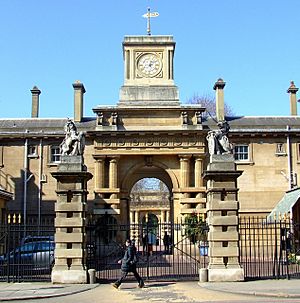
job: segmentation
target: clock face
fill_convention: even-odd
[[[143,76],[148,77],[153,77],[157,75],[160,72],[162,65],[161,59],[155,54],[153,53],[147,53],[142,55],[141,55],[139,59],[138,58],[137,67],[138,70]]]

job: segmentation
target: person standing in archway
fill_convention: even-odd
[[[143,280],[138,273],[136,267],[137,260],[136,249],[132,244],[131,240],[127,239],[125,243],[126,247],[126,250],[122,259],[117,262],[122,265],[121,266],[121,276],[116,282],[112,284],[113,287],[118,288],[122,283],[124,279],[125,279],[129,272],[132,272],[138,282],[138,287],[140,288],[144,287],[144,282]]]
[[[156,243],[156,235],[152,232],[154,231],[150,231],[148,234],[148,256],[153,254],[153,247]]]

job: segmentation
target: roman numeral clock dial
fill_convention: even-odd
[[[139,72],[142,76],[150,78],[150,77],[154,77],[161,71],[162,65],[161,58],[160,60],[159,56],[153,53],[144,53],[146,54],[142,54],[138,60],[137,64],[137,68]]]

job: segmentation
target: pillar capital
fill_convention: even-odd
[[[106,157],[107,156],[94,156],[94,161],[95,163],[105,161]]]
[[[118,161],[120,159],[120,155],[115,155],[113,156],[107,156],[110,162],[111,161]]]
[[[179,154],[178,156],[180,159],[180,161],[185,161],[189,160],[192,156],[193,155],[187,154]]]
[[[193,156],[195,160],[204,160],[205,156],[206,155],[200,154],[194,154]]]

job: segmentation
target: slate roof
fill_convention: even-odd
[[[300,116],[256,116],[258,117],[252,116],[238,116],[234,117],[225,117],[230,126],[230,132],[284,132],[287,130],[287,126],[289,126],[291,132],[295,131],[300,132]],[[217,128],[216,123],[213,119],[209,118],[204,124],[212,128]]]
[[[262,117],[239,116],[235,117],[227,117],[230,127],[231,134],[238,133],[281,132],[286,132],[288,125],[290,128],[290,132],[295,132],[300,134],[300,116],[291,116],[283,117],[285,116],[270,117],[266,116]],[[21,119],[17,119],[0,119],[0,134],[4,135],[7,134],[25,134],[27,129],[32,134],[41,134],[64,135],[64,126],[67,118],[31,118]],[[78,130],[87,131],[95,131],[96,123],[96,117],[85,117],[81,123],[76,123]],[[213,119],[209,118],[203,120],[203,128],[207,130],[210,129],[217,129],[218,127],[216,123]],[[183,129],[193,130],[193,126],[191,125],[187,128],[181,128]],[[180,127],[172,126],[172,129],[181,129]],[[197,131],[196,127],[194,130]]]
[[[64,126],[68,118],[28,118],[26,119],[0,119],[0,134],[25,134],[27,129],[32,135],[33,133],[38,134],[51,134],[64,135]],[[92,130],[95,128],[96,118],[84,118],[81,123],[76,123],[78,130],[84,130],[82,131]]]

